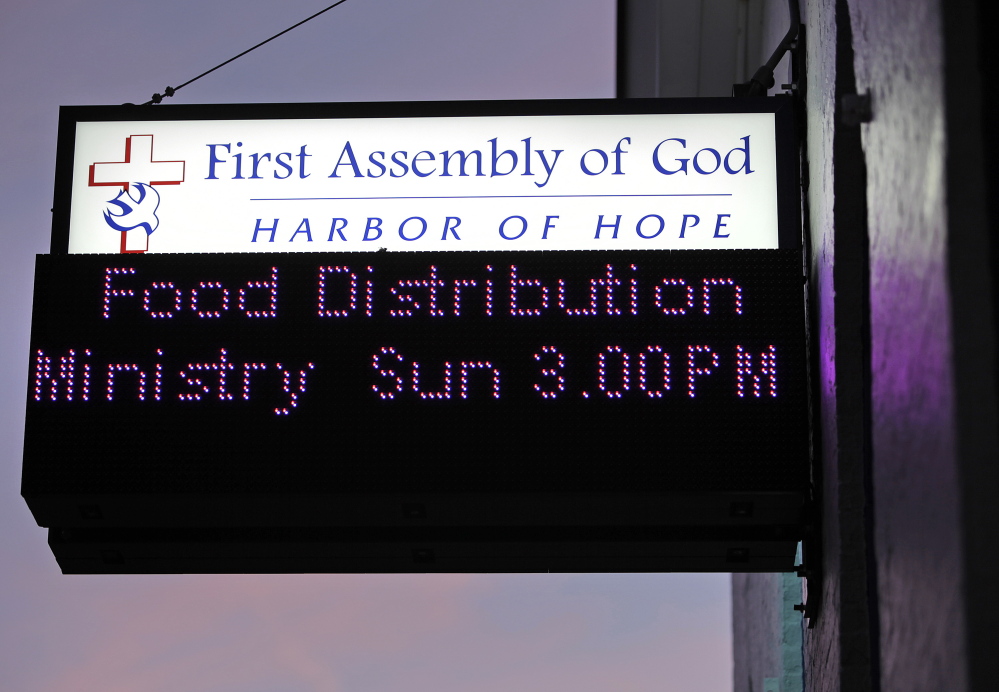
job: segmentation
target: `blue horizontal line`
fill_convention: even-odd
[[[615,198],[646,197],[703,197],[732,196],[732,193],[692,193],[690,194],[615,194],[593,195],[479,195],[457,196],[419,196],[329,197],[262,198],[251,198],[250,201],[332,201],[355,200],[396,200],[419,199],[504,199],[515,198],[522,199],[545,198]]]

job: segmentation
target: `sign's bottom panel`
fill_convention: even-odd
[[[238,528],[359,527],[464,527],[679,526],[734,527],[797,524],[801,519],[805,498],[798,492],[736,493],[453,493],[343,494],[234,495],[204,494],[61,495],[26,498],[40,526],[91,529],[119,527]]]
[[[770,526],[736,530],[623,528],[616,530],[579,529],[413,530],[280,529],[218,530],[50,529],[48,542],[64,574],[240,573],[496,573],[573,572],[792,572],[799,537],[794,526]]]

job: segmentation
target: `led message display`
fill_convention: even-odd
[[[38,257],[25,447],[24,496],[133,493],[414,493],[525,492],[645,493],[800,490],[806,476],[807,431],[800,253],[775,250],[742,252],[368,253],[325,255],[79,255]]]

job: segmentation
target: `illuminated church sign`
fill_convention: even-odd
[[[117,111],[124,117],[144,116],[142,120],[101,118],[101,109],[66,109],[65,137],[73,138],[72,160],[65,160],[64,191],[70,212],[61,229],[69,253],[142,252],[282,252],[544,250],[766,249],[780,246],[778,143],[780,114],[768,107],[760,112],[624,112],[610,102],[566,103],[486,109],[457,104],[453,109],[349,106],[324,109],[341,117],[253,118],[253,107],[201,109],[182,119],[154,119],[175,109]]]
[[[555,569],[769,569],[791,560],[807,476],[807,395],[800,247],[795,246],[777,113],[618,112],[620,105],[596,104],[460,104],[303,107],[284,119],[257,118],[251,105],[236,119],[229,109],[66,109],[57,188],[72,202],[57,209],[53,254],[38,257],[29,377],[23,492],[65,571],[489,571]]]

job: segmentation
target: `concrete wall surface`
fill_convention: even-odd
[[[739,656],[734,662],[735,689],[756,692],[803,692],[802,617],[793,607],[801,601],[802,587],[800,579],[795,574],[733,574],[733,638],[743,642],[753,642],[753,656]]]
[[[982,494],[981,481],[994,484],[996,459],[996,396],[994,292],[984,194],[974,192],[987,179],[981,156],[984,113],[974,97],[983,87],[975,36],[978,3],[958,0],[851,0],[850,7],[858,90],[871,92],[874,119],[863,127],[863,146],[867,164],[870,244],[871,456],[874,561],[876,566],[881,690],[885,692],[994,689],[995,677],[972,678],[971,644],[991,635],[992,626],[969,629],[969,616],[986,603],[994,586],[967,583],[969,558],[977,564],[983,557],[966,552],[970,541],[996,524],[995,515],[984,510],[995,501],[997,486]],[[956,15],[964,15],[961,29],[947,31],[947,22]],[[979,524],[962,519],[969,515],[981,519]]]
[[[999,644],[996,633],[999,525],[994,509],[999,493],[999,377],[996,354],[996,176],[990,157],[998,152],[999,133],[992,133],[999,98],[991,96],[997,71],[987,49],[996,28],[974,0],[801,0],[807,42],[805,194],[817,416],[815,428],[816,486],[821,508],[820,610],[804,637],[805,689],[827,691],[959,692],[996,689]],[[761,690],[760,670],[774,666],[774,638],[763,641],[782,605],[770,587],[774,575],[734,575],[735,691]],[[844,98],[870,94],[870,122],[844,111]],[[781,9],[767,2],[764,25],[776,25]]]
[[[850,19],[854,29],[855,62],[859,91],[870,91],[875,115],[862,134],[868,171],[870,254],[871,366],[871,425],[874,525],[883,691],[966,690],[964,673],[958,508],[951,332],[946,254],[945,129],[942,17],[937,0],[883,0],[879,2],[850,2]]]

